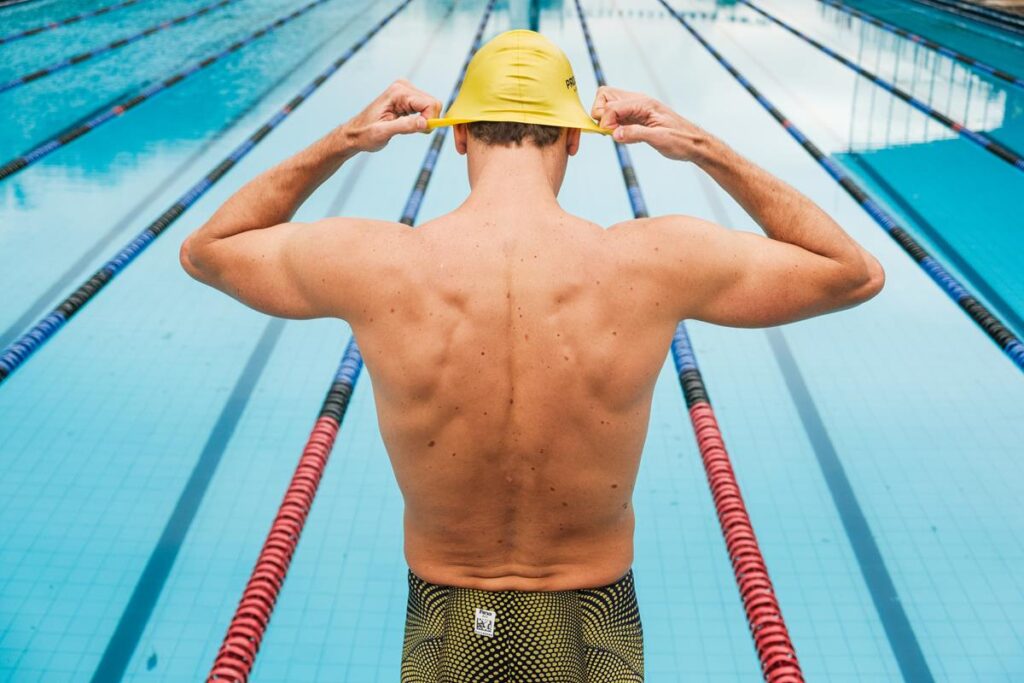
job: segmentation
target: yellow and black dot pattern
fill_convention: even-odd
[[[600,588],[550,592],[490,591],[429,584],[410,572],[408,609],[401,667],[401,683],[630,683],[643,681],[643,632],[634,589],[632,570],[616,583]]]

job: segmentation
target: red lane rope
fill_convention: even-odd
[[[684,324],[680,323],[675,332],[671,349],[722,532],[733,568],[735,578],[765,680],[769,683],[803,683],[804,678],[748,514],[713,410]],[[615,143],[618,160],[635,218],[643,218],[649,215],[627,147],[620,143]],[[579,0],[574,0],[597,83],[602,86],[606,85],[605,77]]]
[[[289,568],[347,408],[355,384],[362,369],[362,358],[353,339],[347,347],[318,419],[313,428],[257,560],[208,677],[206,681],[229,681],[240,683],[247,681]]]
[[[771,683],[802,683],[804,679],[770,577],[748,514],[713,409],[705,399],[689,407],[689,412],[720,526],[765,680]]]
[[[210,672],[207,681],[246,683],[271,617],[346,411],[353,390],[363,367],[362,356],[353,337],[348,344],[335,377],[271,528]],[[411,226],[414,222],[448,129],[442,128],[436,131],[400,221]],[[471,47],[446,109],[450,106],[461,86],[470,60],[482,42],[485,29],[497,0],[488,0]]]

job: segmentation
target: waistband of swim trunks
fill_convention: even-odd
[[[489,591],[481,589],[443,584],[435,584],[424,580],[409,569],[408,573],[410,585],[422,588],[441,588],[471,590],[479,591],[485,593],[499,593],[504,594],[527,593],[532,591],[509,590],[505,591]],[[590,590],[599,591],[619,588],[633,584],[633,569],[631,568],[619,579],[609,584],[596,587],[589,587],[559,591],[537,591],[534,593],[577,593]]]

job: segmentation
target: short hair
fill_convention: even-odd
[[[516,122],[504,122],[478,121],[468,123],[468,131],[474,138],[488,145],[509,146],[521,146],[524,140],[529,140],[537,146],[543,148],[551,145],[558,141],[562,128],[554,126]]]

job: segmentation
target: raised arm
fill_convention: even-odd
[[[881,265],[818,206],[795,189],[742,157],[721,141],[650,97],[609,88],[600,88],[593,112],[602,127],[613,128],[615,140],[625,143],[646,142],[668,158],[696,163],[736,200],[763,229],[767,237],[729,229],[688,216],[665,216],[635,226],[634,230],[647,231],[647,237],[665,246],[658,251],[656,268],[665,275],[669,289],[676,291],[679,317],[700,319],[719,324],[744,327],[772,326],[860,304],[880,292],[885,279]]]
[[[185,239],[180,252],[181,265],[192,277],[226,293],[257,310],[286,318],[348,317],[361,288],[365,288],[368,264],[360,255],[388,250],[367,248],[375,239],[378,247],[397,236],[393,232],[406,229],[396,224],[360,219],[332,218],[307,224],[289,222],[302,203],[346,161],[359,152],[379,151],[394,135],[426,131],[426,118],[439,115],[440,102],[401,80],[390,87],[356,117],[307,148],[249,182],[220,207],[206,224]],[[339,255],[347,258],[345,268],[339,268]]]

